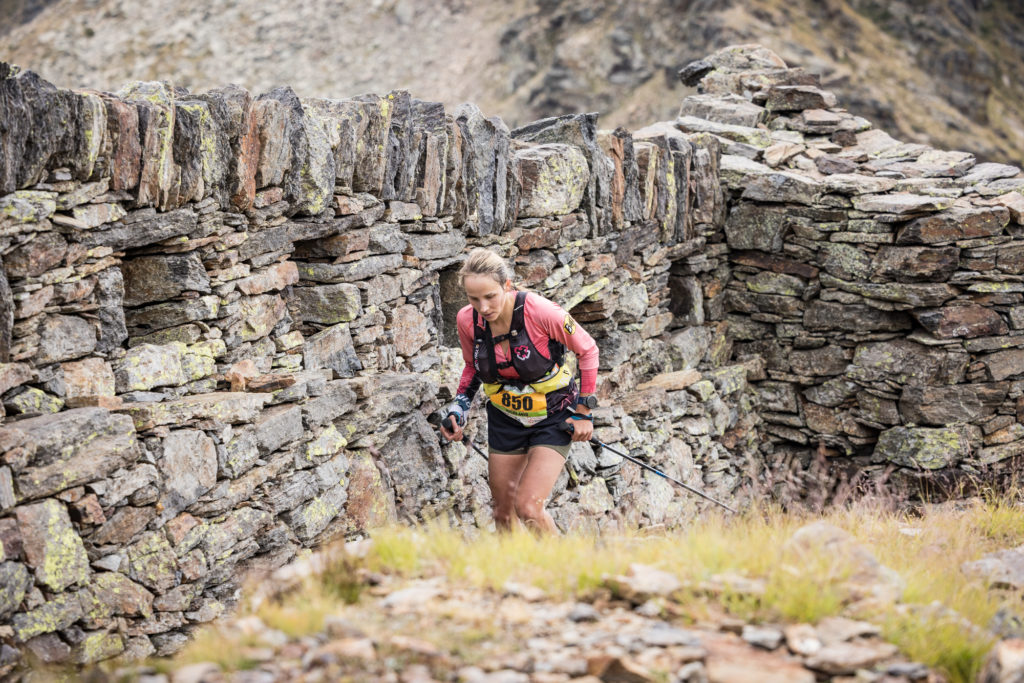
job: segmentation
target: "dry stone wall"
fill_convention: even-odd
[[[425,418],[454,388],[462,365],[453,320],[464,301],[456,271],[471,247],[490,246],[513,261],[521,285],[560,302],[600,343],[598,437],[734,504],[755,495],[828,498],[837,475],[889,485],[1017,472],[1024,447],[1024,178],[1019,169],[893,139],[840,107],[815,78],[758,46],[742,46],[694,63],[679,74],[700,93],[684,100],[679,118],[632,132],[598,130],[596,115],[568,115],[512,129],[468,104],[450,112],[401,92],[339,100],[304,100],[285,87],[255,97],[234,85],[197,95],[162,83],[134,83],[115,93],[58,90],[31,73],[0,64],[0,640],[0,670],[7,671],[27,652],[47,662],[76,662],[174,652],[195,628],[230,607],[242,576],[278,566],[303,548],[390,522],[445,516],[466,528],[491,524],[485,460],[461,444],[442,446]],[[551,513],[566,530],[683,524],[705,505],[611,454],[576,444],[552,496]],[[469,429],[481,444],[485,430],[478,402]]]
[[[731,267],[723,290],[721,279],[710,283],[717,293],[704,302],[711,315],[725,314],[736,359],[764,359],[766,374],[756,382],[760,408],[763,459],[769,470],[807,475],[814,459],[823,457],[862,480],[887,481],[896,489],[996,475],[1017,479],[1024,447],[1024,175],[1018,167],[977,161],[972,154],[901,142],[840,108],[814,75],[788,67],[768,50],[749,46],[730,48],[686,67],[680,75],[700,92],[684,101],[676,127],[683,131],[712,133],[722,141],[721,176],[730,207],[723,234]],[[767,478],[782,489],[787,476]]]
[[[491,524],[485,460],[460,444],[441,447],[425,417],[454,386],[462,364],[454,337],[454,313],[465,303],[455,274],[468,248],[486,244],[514,261],[520,284],[561,302],[600,341],[598,436],[715,495],[732,500],[757,445],[749,377],[763,372],[759,358],[730,363],[731,345],[721,315],[705,315],[702,287],[729,268],[726,244],[706,241],[724,230],[726,209],[719,177],[721,149],[717,137],[661,125],[636,133],[599,131],[595,114],[543,120],[514,131],[468,104],[451,113],[401,92],[342,100],[304,100],[285,87],[255,97],[234,85],[197,95],[162,83],[132,83],[117,93],[58,90],[34,74],[0,64],[0,486],[0,667],[7,671],[25,651],[46,662],[90,662],[121,654],[133,657],[174,652],[197,625],[212,620],[230,605],[245,573],[277,567],[304,547],[391,521],[446,516],[466,526]],[[679,525],[698,511],[697,502],[612,456],[577,444],[550,507],[566,529],[597,529],[620,524]],[[477,407],[471,433],[485,433]]]

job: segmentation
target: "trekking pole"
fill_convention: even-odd
[[[631,456],[607,445],[594,437],[590,439],[591,445],[597,448],[604,448],[621,457],[632,462],[649,471],[660,476],[690,492],[695,494],[735,514],[738,514],[736,510],[729,506],[686,484]],[[570,433],[574,432],[573,424],[563,423],[561,429]]]
[[[428,423],[439,427],[444,426],[454,432],[454,424],[448,420],[455,420],[454,414],[443,415],[444,408],[432,412],[427,418]],[[467,441],[472,448],[486,460],[488,460],[488,456],[471,440],[468,430],[463,429],[463,439]]]

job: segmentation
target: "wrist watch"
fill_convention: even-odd
[[[592,394],[588,395],[580,395],[577,400],[577,405],[581,405],[591,410],[597,407],[598,403],[597,397]]]

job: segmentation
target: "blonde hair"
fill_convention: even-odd
[[[514,271],[507,261],[491,250],[484,248],[475,248],[469,254],[465,262],[459,271],[459,280],[460,286],[464,286],[464,282],[467,275],[482,275],[490,277],[496,281],[500,286],[504,287],[506,282],[513,279]]]

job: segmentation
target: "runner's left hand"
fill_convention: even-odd
[[[569,418],[564,420],[574,428],[571,434],[572,441],[580,441],[587,442],[592,438],[594,429],[592,421],[588,420],[580,420]]]

